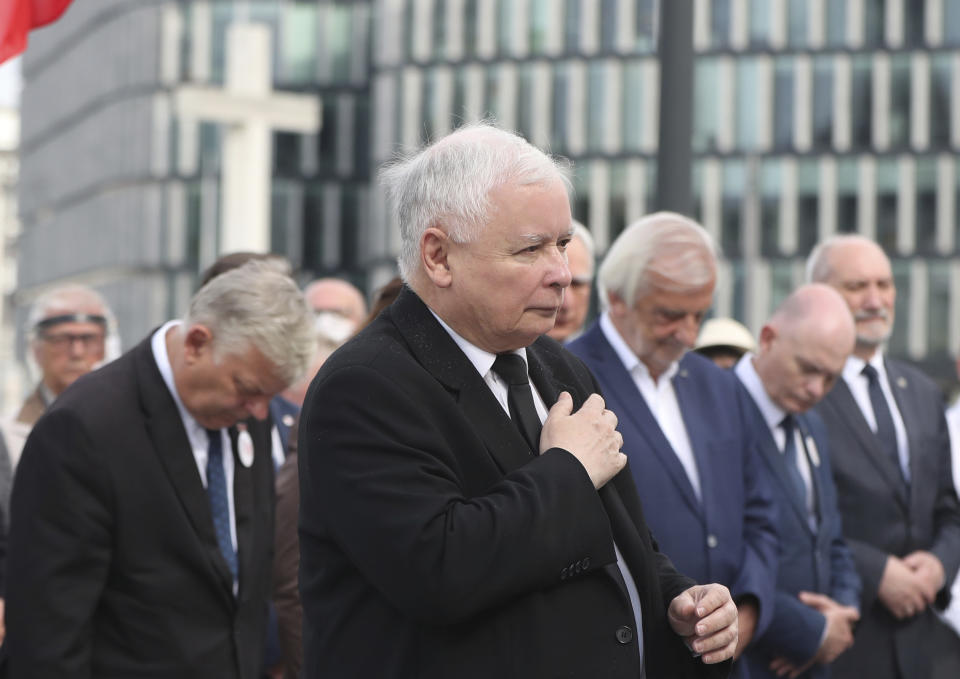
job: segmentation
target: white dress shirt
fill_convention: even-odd
[[[781,408],[771,399],[758,374],[753,363],[754,353],[748,352],[739,360],[734,369],[735,373],[750,395],[760,411],[782,455],[785,451],[786,435],[781,423],[783,419],[788,413]],[[815,527],[814,501],[811,471],[807,448],[798,425],[794,430],[794,443],[796,452],[796,466],[805,484],[805,503],[809,519]]]
[[[471,362],[487,384],[509,417],[508,386],[504,380],[491,369],[498,355],[483,350],[462,337],[431,310],[433,315]],[[642,661],[643,657],[642,611],[639,594],[633,577],[618,547],[614,541],[615,553],[618,567],[627,589],[634,616],[639,653]],[[535,386],[530,382],[535,405],[542,424],[548,415],[548,408]],[[525,347],[512,352],[522,357],[529,370]]]
[[[877,371],[882,391],[892,417],[896,433],[899,462],[905,480],[909,483],[910,479],[909,458],[909,446],[905,426],[890,386],[888,376],[885,369],[882,352],[876,351],[869,362]],[[856,356],[851,355],[844,366],[843,377],[872,431],[877,432],[876,420],[869,394],[869,380],[862,372],[867,362]]]
[[[673,384],[673,377],[677,374],[679,367],[676,360],[655,382],[646,365],[640,361],[620,335],[610,319],[607,312],[600,317],[600,328],[639,390],[651,412],[685,471],[698,499],[702,498],[699,471],[682,415]]]
[[[155,361],[166,385],[175,402],[194,455],[202,485],[207,488],[207,476],[206,471],[209,441],[206,431],[186,409],[177,391],[165,341],[167,331],[173,327],[181,325],[181,321],[170,321],[155,332],[151,339],[151,345]],[[233,483],[234,471],[234,461],[231,442],[226,430],[220,430],[223,454],[222,456],[228,499],[231,539],[234,550],[237,550],[236,524]]]

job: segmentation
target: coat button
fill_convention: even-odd
[[[633,639],[633,632],[631,628],[627,626],[620,626],[616,631],[616,637],[617,641],[621,644],[629,644]]]
[[[582,564],[584,569],[588,569],[590,565],[591,559],[590,561],[590,557],[586,557],[582,560]]]
[[[565,580],[567,577],[568,573],[567,568],[563,568],[561,571],[560,576],[561,580]]]
[[[712,548],[716,548],[718,544],[718,540],[715,535],[711,534],[707,536],[707,546],[712,549]]]

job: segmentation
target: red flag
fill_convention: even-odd
[[[23,52],[27,44],[27,35],[30,30],[49,24],[59,18],[72,0],[0,0],[0,63]]]

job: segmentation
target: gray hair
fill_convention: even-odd
[[[628,226],[611,245],[599,269],[598,278],[601,304],[605,310],[609,305],[608,292],[613,292],[629,306],[633,306],[638,296],[649,289],[652,275],[658,276],[657,286],[679,291],[703,286],[716,277],[716,263],[720,250],[708,233],[692,219],[673,212],[658,212],[644,217]]]
[[[591,233],[584,224],[576,220],[572,220],[572,225],[573,231],[571,236],[575,239],[579,239],[584,245],[589,257],[592,278],[595,263],[595,242]]]
[[[812,250],[807,259],[805,267],[806,282],[827,282],[834,273],[829,254],[833,248],[840,245],[855,243],[870,244],[882,251],[879,245],[872,240],[860,234],[852,233],[844,233],[842,234],[833,234],[817,244]]]
[[[191,300],[184,323],[187,327],[197,322],[211,329],[214,339],[214,356],[219,361],[223,356],[243,354],[252,346],[259,350],[275,368],[277,377],[290,384],[305,373],[316,346],[316,338],[313,328],[313,315],[295,282],[281,266],[269,261],[250,260],[241,266],[218,275],[197,291]]]
[[[465,126],[410,156],[393,161],[380,168],[379,179],[393,208],[392,217],[400,229],[401,243],[398,264],[401,277],[408,284],[418,268],[421,236],[429,227],[440,226],[456,243],[467,243],[476,239],[490,218],[491,206],[488,195],[496,188],[513,181],[521,185],[539,185],[558,180],[570,191],[569,162],[552,158],[517,135],[484,122]]]

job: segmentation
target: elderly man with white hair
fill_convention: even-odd
[[[382,172],[402,238],[399,266],[406,285],[395,302],[323,364],[306,397],[300,426],[300,567],[304,620],[304,677],[369,677],[405,679],[602,677],[608,679],[722,676],[736,643],[736,610],[725,587],[698,584],[677,572],[652,541],[635,488],[626,473],[617,424],[586,367],[544,334],[553,326],[570,275],[565,252],[572,232],[565,168],[517,136],[484,124],[464,127]]]
[[[588,330],[568,347],[588,365],[602,388],[607,404],[618,416],[625,454],[653,533],[661,548],[681,571],[702,582],[715,581],[728,586],[739,608],[740,628],[737,659],[755,635],[763,632],[772,618],[777,559],[776,515],[772,485],[756,456],[752,443],[758,432],[749,411],[749,397],[734,375],[692,351],[702,320],[712,304],[717,271],[716,245],[704,229],[692,220],[675,213],[662,212],[648,216],[627,227],[612,244],[599,269],[598,282],[605,311]],[[734,676],[748,676],[742,663],[734,662]]]
[[[68,388],[38,421],[25,446],[13,487],[7,584],[7,648],[11,678],[152,677],[256,679],[261,669],[272,561],[274,479],[269,425],[265,422],[270,398],[304,373],[315,344],[311,313],[293,279],[268,263],[252,261],[216,277],[194,294],[185,318],[162,325],[124,355]]]
[[[40,374],[38,384],[12,419],[3,423],[11,464],[15,469],[25,441],[32,427],[53,401],[79,377],[89,372],[109,358],[115,358],[119,348],[114,316],[102,296],[86,285],[68,284],[54,288],[38,297],[31,307],[28,317],[28,337],[32,362]]]

